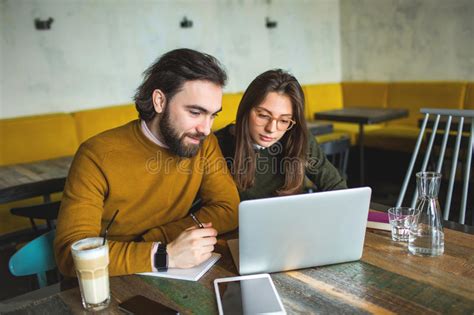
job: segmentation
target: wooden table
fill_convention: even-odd
[[[360,159],[360,186],[364,185],[365,178],[364,147],[364,125],[386,122],[392,120],[400,118],[407,117],[409,113],[406,109],[376,108],[351,107],[353,108],[346,108],[335,110],[325,111],[319,112],[314,114],[314,118],[320,120],[326,120],[342,122],[357,123],[359,126],[358,140]]]
[[[29,163],[18,164],[0,167],[0,203],[4,203],[39,196],[45,196],[46,202],[50,193],[62,191],[64,186],[65,182],[73,157],[68,156],[55,159],[41,161]]]
[[[474,235],[445,229],[445,252],[443,256],[433,258],[412,256],[407,253],[407,243],[391,241],[390,232],[367,229],[363,256],[360,261],[272,274],[271,275],[288,314],[334,314],[339,313],[362,314],[372,313],[379,314],[424,314],[429,313],[470,314],[474,313]],[[177,309],[183,314],[216,314],[217,310],[212,281],[216,278],[235,276],[237,273],[225,240],[236,236],[231,233],[220,238],[215,250],[223,255],[220,261],[197,282],[192,282],[133,275],[110,278],[112,297],[111,305],[104,314],[121,314],[117,307],[119,303],[135,295],[140,294]],[[41,306],[35,305],[36,309],[62,308],[76,314],[85,314],[80,303],[80,293],[78,287],[64,291],[41,302]]]

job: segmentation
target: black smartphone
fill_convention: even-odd
[[[127,314],[144,315],[154,314],[165,315],[179,315],[179,312],[164,305],[160,303],[141,295],[137,295],[119,304],[119,309]]]

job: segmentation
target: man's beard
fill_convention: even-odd
[[[169,148],[171,152],[181,157],[190,158],[196,155],[201,147],[203,142],[206,137],[203,133],[185,133],[180,137],[178,132],[172,125],[170,119],[169,110],[168,106],[166,106],[159,123],[159,127],[161,135],[165,143]],[[187,136],[192,137],[200,140],[199,144],[184,144],[184,138]]]

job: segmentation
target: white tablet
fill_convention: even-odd
[[[268,273],[253,275],[234,277],[215,279],[214,284],[219,313],[222,315],[243,314],[247,315],[264,313],[269,314],[286,314],[285,310],[271,278]]]

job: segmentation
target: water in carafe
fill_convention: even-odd
[[[419,210],[418,217],[415,224],[411,227],[409,236],[408,249],[411,254],[425,256],[438,256],[444,254],[444,234],[441,221],[441,216],[440,205],[438,200],[438,196],[441,179],[441,174],[433,172],[420,172],[416,174],[417,180],[417,185],[418,197],[415,208]]]

